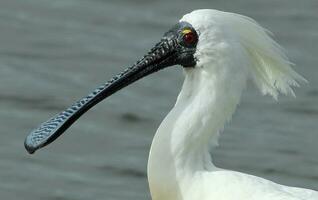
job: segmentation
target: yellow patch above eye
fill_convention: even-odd
[[[186,29],[182,30],[183,35],[184,34],[187,34],[192,32],[193,31],[189,29]]]

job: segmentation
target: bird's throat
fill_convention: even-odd
[[[241,93],[245,85],[245,77],[235,78],[227,81],[226,72],[221,73],[214,76],[208,75],[204,69],[188,69],[191,71],[186,72],[186,78],[175,106],[161,124],[153,140],[150,152],[148,164],[148,177],[151,193],[154,200],[172,200],[184,199],[180,194],[185,194],[183,190],[188,190],[191,184],[192,180],[199,172],[217,170],[217,168],[213,165],[210,153],[211,146],[216,145],[219,133],[223,128],[226,121],[230,119],[239,101]]]

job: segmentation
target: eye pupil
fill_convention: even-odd
[[[186,33],[183,37],[183,39],[186,43],[191,44],[194,42],[195,42],[196,38],[196,37],[193,32],[188,32],[190,33]]]

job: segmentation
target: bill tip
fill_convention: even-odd
[[[26,150],[29,154],[34,154],[34,153],[36,150],[37,149],[32,146],[28,144],[27,139],[24,143],[24,146]]]

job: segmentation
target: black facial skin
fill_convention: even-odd
[[[177,62],[184,67],[193,67],[196,65],[196,61],[194,57],[194,52],[195,54],[196,47],[198,40],[198,35],[194,29],[189,23],[185,22],[180,22],[167,32],[165,33],[162,39],[165,40],[176,41],[177,43],[177,52],[178,50],[177,58]],[[183,36],[184,36],[182,32],[184,30],[191,30],[194,35],[195,35],[196,39],[193,43],[189,44],[187,43],[183,40]]]
[[[198,35],[192,26],[186,22],[181,22],[176,25],[164,35],[160,42],[155,45],[147,54],[133,65],[117,75],[107,82],[96,89],[87,96],[78,101],[68,108],[54,117],[43,123],[36,129],[33,130],[26,138],[24,144],[26,149],[30,154],[34,153],[37,149],[41,148],[49,144],[63,134],[65,130],[69,128],[78,118],[95,105],[107,97],[119,90],[143,77],[170,66],[176,65],[180,65],[184,67],[194,67],[196,64],[196,60],[194,57],[198,40]]]

